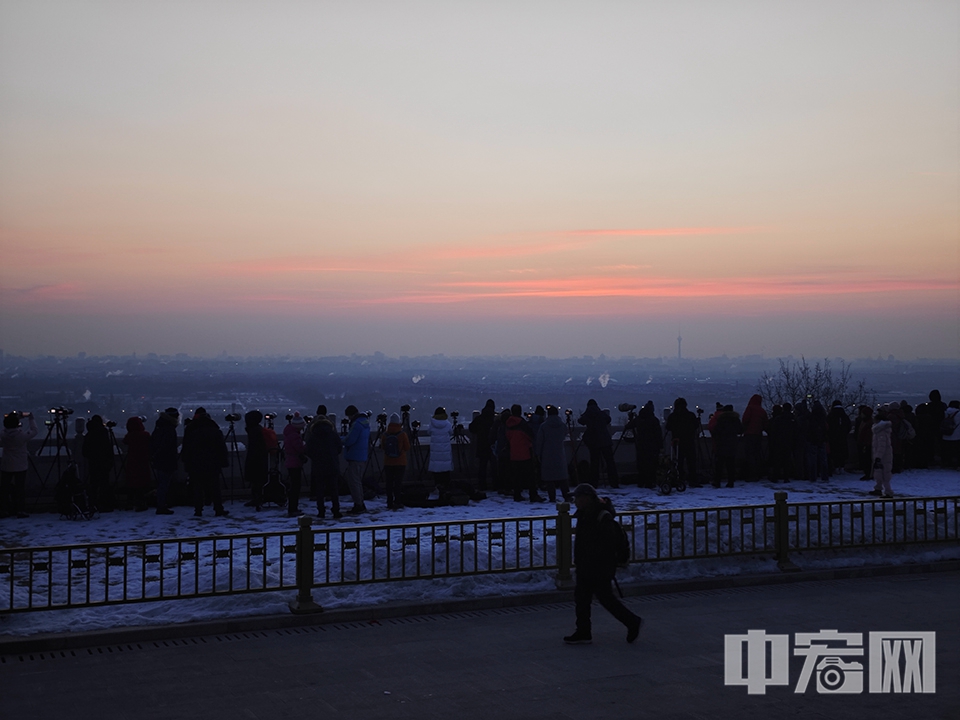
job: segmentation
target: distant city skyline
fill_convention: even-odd
[[[960,358],[960,2],[510,4],[466,3],[240,4],[208,0],[190,4],[0,2],[0,345],[9,355],[146,354],[322,356],[346,354],[696,357],[745,356]]]

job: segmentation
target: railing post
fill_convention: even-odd
[[[774,513],[775,539],[775,557],[779,569],[786,572],[799,571],[799,567],[790,560],[788,555],[789,541],[789,533],[787,499],[788,493],[784,491],[778,491],[774,493],[775,502]]]
[[[569,502],[560,502],[556,506],[558,512],[557,523],[556,547],[558,571],[555,581],[557,589],[568,589],[574,586],[571,570],[573,563],[573,538],[571,518],[569,511],[570,507]]]
[[[298,518],[298,530],[296,544],[296,580],[298,591],[296,599],[288,605],[294,614],[320,613],[324,610],[321,606],[313,601],[311,592],[314,580],[313,571],[314,549],[314,541],[310,516],[303,515]]]

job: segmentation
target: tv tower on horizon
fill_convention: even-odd
[[[682,336],[681,338],[679,327],[678,329],[678,360],[682,360],[682,354],[681,350]]]

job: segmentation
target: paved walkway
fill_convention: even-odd
[[[0,658],[0,703],[4,717],[38,720],[71,718],[128,719],[345,718],[542,719],[553,718],[801,718],[960,718],[960,618],[957,614],[960,572],[935,573],[690,592],[628,599],[628,604],[646,619],[640,638],[634,646],[624,643],[625,630],[596,605],[593,645],[566,647],[560,638],[574,629],[572,604],[515,608],[214,636],[39,654]],[[792,659],[789,687],[769,687],[765,695],[748,695],[745,687],[724,687],[724,633],[745,633],[749,628],[789,634],[800,632],[936,631],[937,693],[932,695],[859,694],[842,696],[818,694],[814,682],[802,696],[793,692],[803,659]]]

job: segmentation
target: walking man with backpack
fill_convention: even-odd
[[[614,517],[609,501],[601,501],[593,485],[582,483],[574,489],[573,494],[577,509],[575,516],[577,521],[574,549],[574,563],[576,570],[575,603],[576,607],[576,631],[563,639],[566,644],[588,644],[592,642],[591,606],[594,595],[606,610],[627,627],[626,641],[630,644],[637,639],[643,618],[631,612],[613,593],[612,584],[624,542],[629,556],[629,546],[622,529]]]

